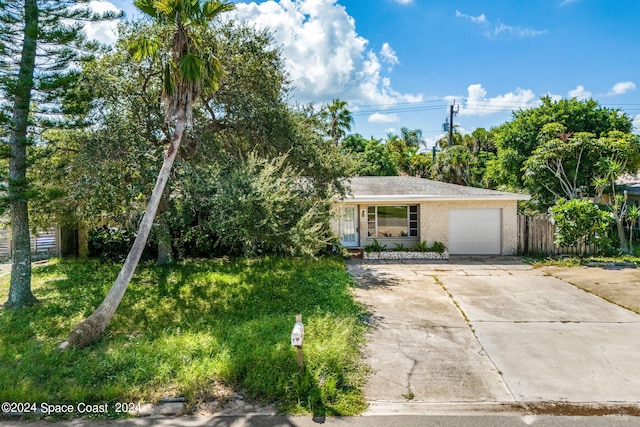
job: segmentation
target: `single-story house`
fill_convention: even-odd
[[[640,206],[640,173],[635,174],[626,174],[618,178],[616,182],[627,197],[627,203],[628,203]],[[634,226],[635,230],[640,230],[640,218],[638,218]]]
[[[337,217],[333,224],[334,230],[340,237],[342,245],[351,248],[363,248],[375,240],[391,249],[398,243],[410,248],[423,240],[430,245],[437,241],[444,243],[450,254],[477,254],[510,255],[517,253],[517,201],[530,199],[527,195],[469,187],[407,176],[391,176],[386,177],[355,177],[348,180],[350,191],[347,196],[338,200],[334,206]]]
[[[636,204],[640,204],[640,173],[636,174],[626,174],[618,178],[616,182],[620,187],[623,191],[626,191],[628,199],[635,201]]]

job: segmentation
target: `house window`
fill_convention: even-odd
[[[382,238],[387,237],[391,238],[398,237],[418,237],[418,205],[412,205],[410,206],[368,206],[367,211],[368,237]]]

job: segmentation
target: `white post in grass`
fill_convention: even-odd
[[[304,363],[303,350],[302,348],[303,344],[304,330],[304,326],[302,322],[302,315],[297,313],[296,318],[296,322],[294,325],[291,336],[291,345],[297,348],[297,361],[300,371],[304,371]]]

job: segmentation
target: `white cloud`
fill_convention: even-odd
[[[608,93],[609,96],[621,95],[631,91],[634,91],[636,89],[636,85],[632,82],[631,81],[628,81],[624,82],[620,82],[616,83]]]
[[[399,61],[396,53],[387,42],[384,42],[380,54],[384,62],[389,63],[387,64],[394,65],[399,64]]]
[[[281,46],[283,59],[293,85],[296,98],[302,102],[312,101],[325,102],[335,98],[347,100],[352,104],[385,104],[392,105],[399,102],[413,102],[422,100],[422,95],[402,94],[392,88],[390,80],[382,75],[381,59],[368,47],[368,40],[357,34],[354,20],[347,12],[344,6],[337,4],[335,0],[280,0],[279,2],[271,0],[260,3],[236,3],[236,17],[260,28],[269,28],[273,35],[275,43]],[[381,53],[383,60],[388,61],[394,57]],[[389,46],[388,54],[393,52]]]
[[[574,89],[569,91],[568,94],[569,98],[575,98],[579,100],[583,100],[588,99],[592,97],[592,93],[590,91],[586,90],[584,86],[583,85],[579,85]]]
[[[407,5],[412,3],[414,1],[412,0],[393,0],[397,3],[403,5]]]
[[[514,26],[507,25],[499,22],[494,28],[492,33],[487,33],[487,35],[493,34],[493,36],[497,37],[503,34],[520,37],[533,37],[545,34],[548,30],[536,30]]]
[[[640,114],[638,114],[632,119],[633,126],[636,131],[640,131]]]
[[[473,23],[482,26],[484,29],[484,35],[489,38],[496,38],[500,36],[525,37],[535,37],[547,33],[547,30],[537,30],[515,26],[505,24],[499,21],[495,24],[489,21],[484,13],[480,15],[476,16],[469,15],[456,10],[456,17],[468,20]]]
[[[393,123],[398,122],[399,119],[397,114],[392,114],[374,113],[369,116],[367,120],[370,123],[382,123],[380,124]]]
[[[456,11],[456,17],[467,19],[474,23],[486,23],[487,21],[486,16],[484,13],[478,16],[474,16],[466,14],[463,13],[457,10]]]
[[[504,112],[509,112],[514,110],[532,108],[538,106],[540,102],[532,90],[517,88],[516,90],[505,94],[496,96],[491,98],[487,98],[487,91],[483,88],[481,84],[474,84],[467,87],[468,95],[461,106],[459,113],[462,116],[484,116]],[[449,96],[444,98],[450,102],[456,99],[455,97]]]
[[[117,19],[112,21],[92,22],[85,24],[84,31],[88,38],[105,44],[113,44],[117,39],[117,27],[118,23]],[[95,13],[115,12],[120,12],[120,9],[113,4],[107,1],[91,1],[88,5]]]

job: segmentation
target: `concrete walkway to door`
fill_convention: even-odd
[[[371,310],[372,331],[365,355],[373,370],[365,391],[374,412],[385,403],[401,402],[426,403],[524,403],[528,402],[617,403],[640,405],[640,316],[533,268],[514,257],[453,257],[447,261],[414,261],[395,262],[351,260],[347,266],[359,284],[355,295]]]

